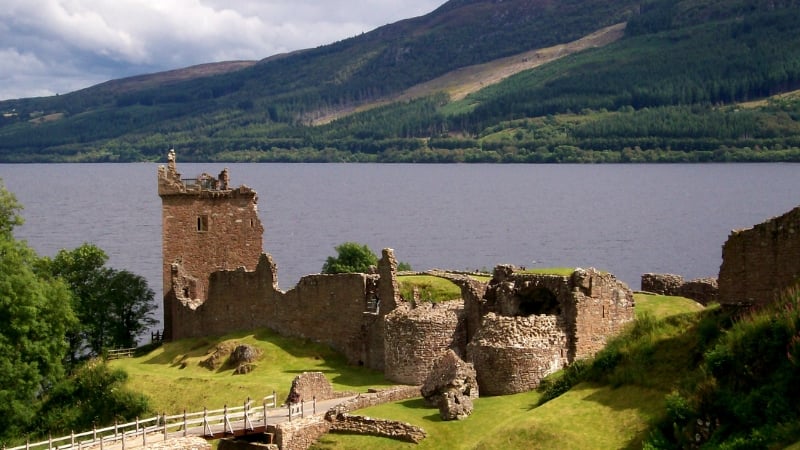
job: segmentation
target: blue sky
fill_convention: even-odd
[[[197,64],[230,60],[256,60],[279,53],[326,44],[366,32],[385,24],[426,14],[443,4],[444,0],[181,0],[4,0],[0,12],[0,100],[67,93],[112,79],[185,67]]]

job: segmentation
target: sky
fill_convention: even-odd
[[[430,13],[446,0],[33,0],[3,0],[0,10],[0,100],[44,96],[66,93],[113,79],[186,67],[197,64],[234,60],[258,60],[275,54],[327,44],[366,32],[385,24]]]

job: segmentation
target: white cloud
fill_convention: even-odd
[[[4,0],[0,15],[0,99],[64,93],[110,79],[210,62],[239,59],[260,59],[274,54],[326,44],[368,31],[385,24],[429,13],[445,0],[410,0],[403,2],[384,0],[265,0]]]

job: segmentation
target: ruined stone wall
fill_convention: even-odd
[[[646,273],[641,276],[640,283],[640,288],[642,291],[660,295],[668,295],[672,296],[676,295],[680,288],[684,283],[683,277],[679,275],[671,274]]]
[[[384,372],[387,379],[400,383],[413,384],[422,384],[433,365],[446,350],[452,349],[461,356],[465,354],[466,340],[465,318],[462,300],[434,304],[421,302],[416,308],[400,307],[386,317],[384,325],[385,329],[384,343],[385,355],[385,365]]]
[[[718,279],[720,303],[724,305],[760,305],[770,302],[782,291],[800,282],[800,206],[782,215],[748,229],[732,231],[722,249],[722,262]]]
[[[311,416],[306,418],[294,419],[289,422],[284,422],[276,425],[275,442],[281,450],[306,450],[323,435],[330,431],[331,423],[320,416]]]
[[[685,281],[681,275],[665,274],[646,273],[641,276],[641,291],[662,295],[687,297],[703,305],[707,305],[718,301],[718,284],[716,278],[701,278]]]
[[[184,304],[196,304],[205,300],[208,295],[210,273],[221,270],[231,270],[241,267],[254,270],[261,254],[264,230],[257,212],[257,193],[246,186],[231,189],[226,169],[218,179],[205,174],[192,181],[183,180],[175,168],[174,153],[170,157],[169,167],[161,166],[158,171],[158,191],[162,201],[162,237],[163,283],[166,338],[172,339],[173,316],[180,302]],[[179,264],[180,278],[172,277],[177,271],[175,264]]]
[[[377,275],[359,274],[311,275],[302,278],[294,288],[286,292],[278,290],[275,264],[269,255],[263,254],[255,271],[237,270],[211,273],[208,297],[203,303],[181,305],[173,315],[173,339],[225,334],[235,331],[269,328],[283,335],[305,338],[325,344],[342,353],[351,364],[362,364],[372,368],[382,368],[383,360],[377,361],[369,355],[383,355],[383,340],[367,339],[372,335],[371,328],[377,324],[379,317],[366,312],[368,299],[372,297]]]
[[[566,325],[562,317],[550,315],[536,315],[524,317],[508,317],[490,313],[485,316],[480,330],[467,346],[467,360],[473,362],[476,372],[481,395],[504,395],[528,391],[535,388],[545,376],[563,368],[568,362]]]
[[[618,334],[626,324],[635,319],[633,294],[626,284],[617,280],[612,274],[599,272],[592,269],[578,270],[572,274],[573,292],[575,311],[575,330],[574,343],[575,359],[580,359],[592,356],[604,347],[609,338]]]

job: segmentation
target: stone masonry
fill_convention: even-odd
[[[796,207],[789,212],[748,229],[732,231],[722,249],[722,262],[719,274],[719,300],[721,305],[742,305],[747,306],[762,305],[773,300],[784,290],[797,285],[800,280],[800,207]]]
[[[172,317],[176,310],[181,307],[196,308],[208,298],[209,276],[213,271],[242,268],[254,271],[262,250],[263,227],[257,215],[257,196],[255,191],[244,185],[234,189],[230,186],[227,168],[216,178],[204,173],[193,179],[184,179],[177,170],[174,151],[170,151],[167,166],[160,166],[158,170],[158,194],[162,198],[163,268],[163,281],[165,325],[164,334],[167,339],[172,338],[174,330],[169,326],[176,324]]]
[[[646,273],[641,276],[641,291],[662,295],[687,297],[703,305],[708,305],[718,301],[718,283],[716,278],[701,278],[685,281],[681,275],[667,274]]]

